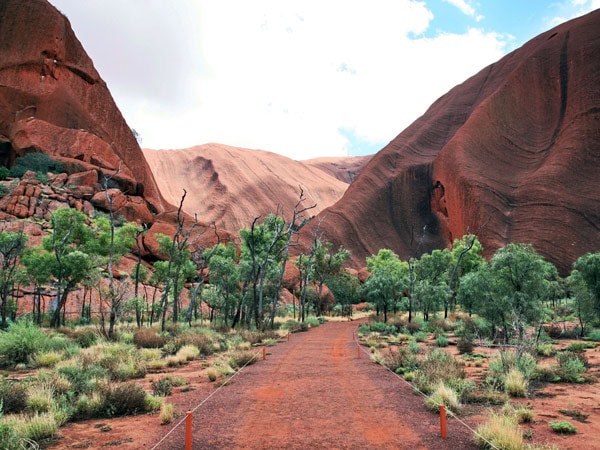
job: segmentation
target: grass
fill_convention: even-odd
[[[450,387],[443,382],[439,382],[435,389],[428,399],[424,402],[427,408],[434,412],[439,412],[439,407],[441,404],[445,405],[448,410],[454,413],[458,412],[461,406],[456,392]]]
[[[172,420],[173,422],[175,409],[173,404],[169,403],[163,403],[160,409],[160,413],[159,417],[161,425],[171,424]]]
[[[475,442],[481,448],[490,448],[489,443],[493,444],[493,448],[512,450],[519,450],[525,448],[525,442],[522,433],[517,424],[517,420],[514,416],[490,413],[487,421],[478,426],[475,436]]]
[[[525,397],[527,394],[528,385],[528,381],[521,372],[521,371],[516,368],[512,368],[505,376],[504,381],[504,385],[506,393],[512,397]]]

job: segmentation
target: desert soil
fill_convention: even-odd
[[[160,426],[157,414],[102,421],[98,420],[70,424],[61,429],[61,437],[50,446],[54,449],[104,449],[108,448],[135,449],[143,448],[161,450],[184,448],[184,424],[171,431],[182,418],[185,411],[194,409],[211,394],[214,394],[195,410],[193,418],[193,449],[237,448],[242,449],[309,449],[316,448],[339,449],[462,449],[475,448],[470,430],[454,419],[448,418],[448,439],[440,438],[439,416],[426,410],[421,396],[414,393],[409,385],[382,367],[373,363],[364,348],[359,359],[353,336],[358,322],[338,322],[323,325],[306,333],[293,334],[289,340],[268,349],[267,359],[247,367],[233,378],[231,383],[218,390],[216,383],[208,383],[200,362],[193,363],[175,373],[190,380],[190,390],[176,392],[166,400],[177,405],[180,416],[172,425]]]

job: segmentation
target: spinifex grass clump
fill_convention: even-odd
[[[454,413],[458,412],[460,408],[460,402],[457,394],[455,390],[445,384],[444,382],[440,381],[435,387],[432,393],[425,403],[428,409],[435,412],[439,412],[439,406],[443,404],[450,411]]]
[[[28,364],[35,355],[51,348],[51,339],[44,331],[34,324],[30,322],[16,322],[11,325],[6,332],[0,333],[0,365],[7,367],[13,367],[18,364]]]

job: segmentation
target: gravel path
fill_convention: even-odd
[[[421,396],[415,394],[409,386],[384,368],[373,363],[364,351],[358,359],[356,343],[352,340],[357,322],[340,322],[325,324],[306,333],[293,334],[290,340],[270,349],[266,360],[247,367],[233,379],[233,383],[220,389],[194,413],[193,432],[193,449],[326,449],[459,449],[476,448],[472,442],[470,431],[454,419],[448,421],[448,439],[440,439],[439,416],[426,410]],[[159,449],[184,449],[182,428],[161,443]],[[195,407],[202,399],[190,392],[190,408]]]

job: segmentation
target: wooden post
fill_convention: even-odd
[[[186,414],[186,418],[185,423],[186,421],[185,430],[185,450],[192,450],[192,432],[193,414],[190,410]]]
[[[446,416],[446,412],[445,405],[441,404],[439,412],[440,412],[440,419],[441,437],[445,439],[447,437]]]
[[[263,360],[266,360],[266,347],[264,347],[262,348],[263,356]]]

